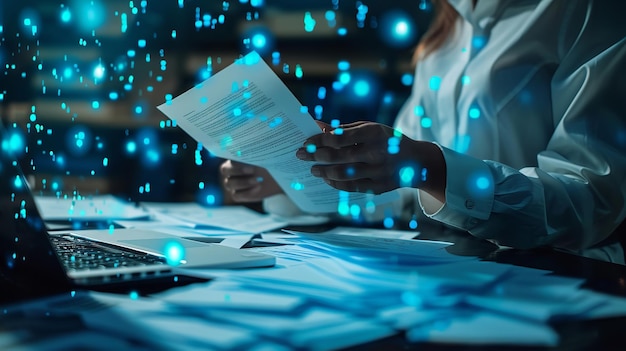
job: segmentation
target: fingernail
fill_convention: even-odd
[[[319,168],[317,167],[312,167],[311,170],[311,174],[316,177],[320,177],[321,176],[321,172]]]
[[[301,148],[297,150],[296,155],[299,159],[304,160],[310,160],[310,154],[303,148]]]

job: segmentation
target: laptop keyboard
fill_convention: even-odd
[[[66,269],[71,272],[112,268],[140,266],[166,264],[166,260],[160,257],[136,251],[130,250],[126,251],[69,235],[51,235],[50,239]]]

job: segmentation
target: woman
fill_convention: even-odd
[[[500,1],[436,0],[436,17],[417,48],[415,77],[411,95],[397,117],[395,129],[373,122],[360,122],[341,126],[343,133],[321,133],[304,142],[314,144],[316,151],[298,150],[298,158],[312,161],[312,173],[338,189],[350,191],[400,192],[403,200],[393,207],[396,216],[410,217],[420,212],[433,219],[502,245],[523,248],[547,245],[614,262],[624,263],[623,250],[612,233],[626,216],[626,80],[626,22],[621,18],[625,4],[609,0],[520,0]],[[263,201],[267,211],[284,213],[293,207],[263,170],[226,161],[222,168],[226,189],[239,201]],[[408,164],[416,168],[413,173],[426,175],[425,180],[418,176],[407,181],[398,172]],[[393,137],[399,148],[392,151],[388,147]]]

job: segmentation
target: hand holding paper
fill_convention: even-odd
[[[158,107],[165,114],[192,137],[217,156],[265,168],[289,197],[304,211],[313,213],[336,212],[339,203],[364,205],[370,201],[375,205],[393,200],[396,194],[385,194],[378,196],[372,194],[340,192],[310,173],[311,163],[297,159],[296,153],[306,139],[321,132],[314,119],[257,53],[252,52],[190,90]]]

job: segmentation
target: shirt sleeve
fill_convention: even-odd
[[[593,2],[600,5],[590,7],[586,17],[577,28],[566,28],[561,43],[562,56],[551,83],[554,132],[545,150],[537,155],[537,167],[514,169],[498,162],[480,160],[442,148],[447,165],[446,203],[442,204],[420,191],[419,202],[425,213],[435,219],[506,246],[525,248],[547,245],[575,251],[581,251],[611,242],[607,239],[626,216],[626,80],[626,27],[606,2]]]

